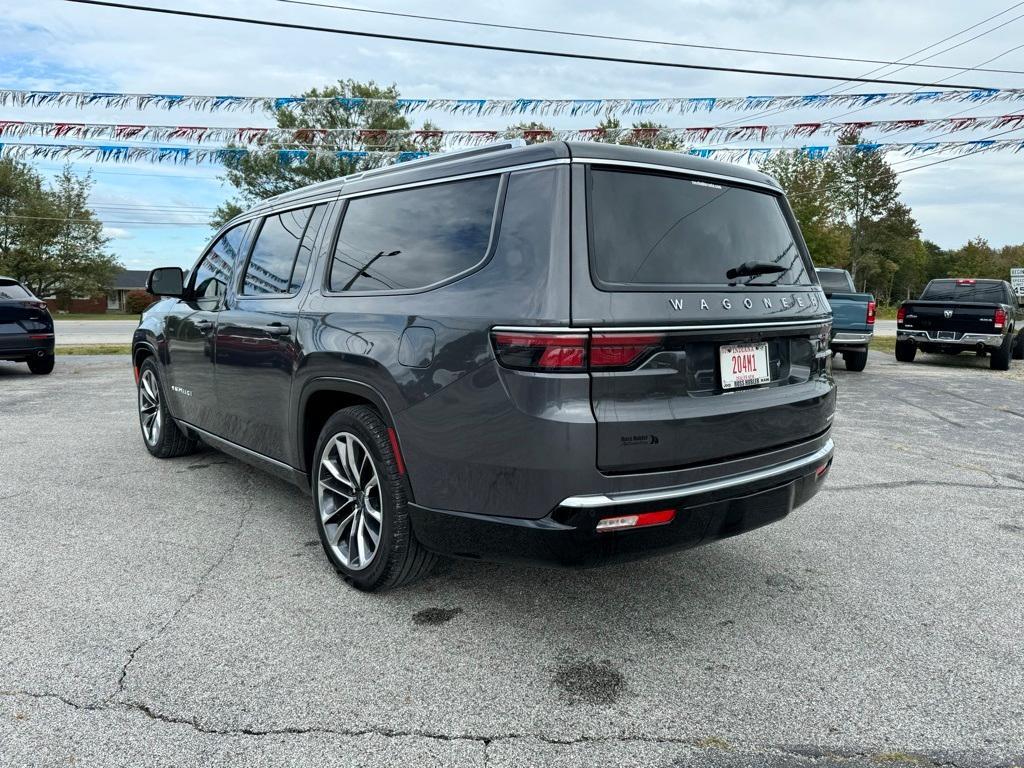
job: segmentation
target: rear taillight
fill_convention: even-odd
[[[906,307],[902,306],[898,308],[897,315],[897,323],[901,325],[904,321],[906,314]]]
[[[596,532],[606,532],[670,524],[674,519],[677,512],[673,509],[602,518],[596,525]]]
[[[607,334],[599,333],[591,336],[590,365],[592,369],[628,368],[646,358],[654,351],[661,347],[664,338],[664,334]]]
[[[494,331],[492,338],[497,359],[504,366],[512,369],[545,372],[577,372],[619,370],[633,368],[663,346],[664,334],[654,333],[596,333],[598,334],[519,331]]]
[[[1004,328],[1007,319],[1007,315],[1006,311],[1000,308],[997,308],[994,313],[993,328],[1000,329]]]
[[[867,307],[867,314],[866,321],[868,325],[872,325],[875,323],[876,305],[876,301],[869,301]]]
[[[538,332],[499,332],[492,333],[496,356],[500,363],[506,367],[521,370],[548,372],[585,372],[587,368],[587,334],[548,333]]]

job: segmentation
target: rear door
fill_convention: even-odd
[[[804,441],[828,430],[835,394],[826,368],[829,321],[828,306],[815,279],[796,225],[782,196],[774,189],[684,173],[595,165],[573,167],[573,252],[572,297],[573,325],[593,327],[590,352],[592,406],[598,425],[598,467],[607,473],[673,469],[738,457]],[[725,272],[745,262],[769,263],[781,271],[729,280]]]
[[[288,424],[292,380],[300,354],[296,334],[300,295],[328,205],[306,206],[268,216],[259,224],[249,256],[233,289],[229,291],[226,310],[219,313],[216,334],[216,384],[219,406],[218,421],[214,428],[217,434],[261,454],[280,460],[287,459],[285,434]]]

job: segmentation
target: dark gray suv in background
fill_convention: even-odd
[[[751,170],[664,152],[600,144],[555,142],[531,146],[497,145],[348,176],[267,200],[223,227],[187,278],[178,267],[153,271],[149,290],[165,298],[148,309],[133,339],[139,410],[145,446],[159,458],[185,454],[202,441],[311,490],[317,528],[329,561],[353,586],[370,591],[403,583],[428,570],[435,555],[573,565],[602,563],[698,545],[778,520],[816,493],[831,463],[835,391],[830,368],[830,312],[788,204],[774,180]]]

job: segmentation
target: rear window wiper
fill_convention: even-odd
[[[773,262],[749,261],[729,269],[726,273],[727,279],[734,280],[740,277],[753,277],[766,274],[786,273],[789,268]]]

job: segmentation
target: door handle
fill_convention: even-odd
[[[290,332],[289,326],[278,323],[272,323],[265,326],[264,329],[268,334],[278,336],[288,335]]]
[[[194,320],[193,323],[194,327],[201,331],[205,331],[210,330],[213,326],[213,322],[210,320],[204,319]]]

